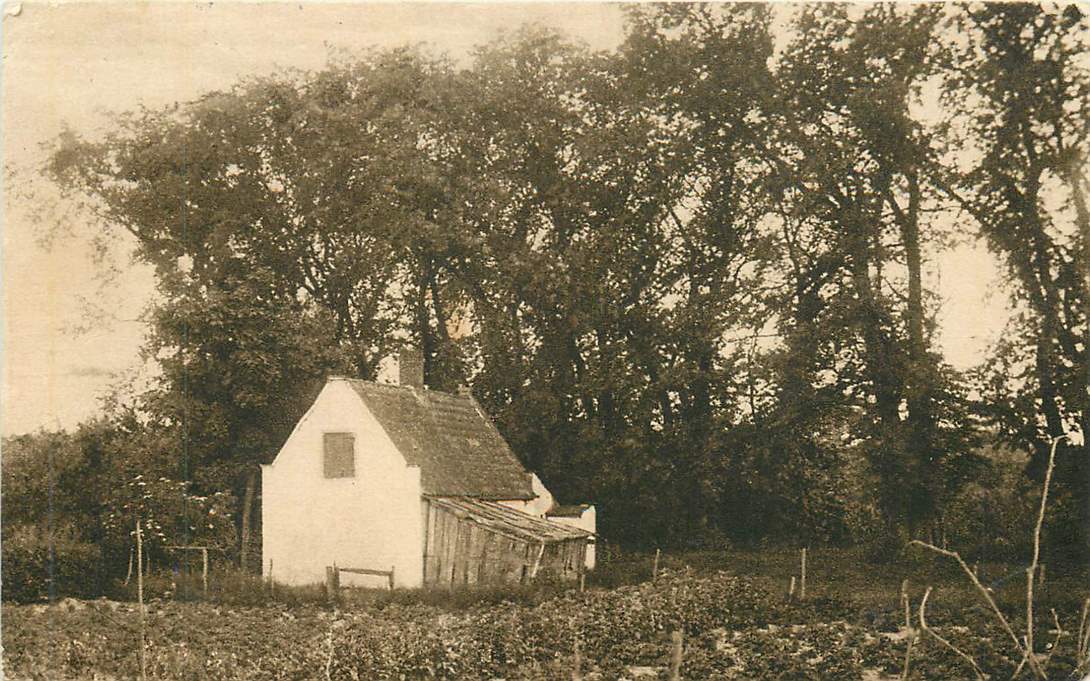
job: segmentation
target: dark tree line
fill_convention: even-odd
[[[630,7],[626,39],[614,52],[593,52],[550,31],[530,27],[478,50],[467,67],[408,48],[331,63],[323,72],[249,80],[175,108],[126,115],[106,139],[58,139],[46,172],[68,193],[92,199],[102,229],[125,229],[139,241],[138,258],[155,265],[159,288],[147,352],[163,370],[153,389],[113,412],[134,452],[140,437],[156,444],[147,464],[198,493],[230,490],[238,501],[238,524],[249,526],[257,463],[269,460],[330,372],[374,378],[380,360],[410,343],[423,349],[427,384],[446,391],[468,382],[520,456],[563,499],[597,501],[604,535],[634,544],[772,540],[896,542],[945,530],[952,499],[991,464],[977,446],[992,438],[1036,453],[1027,474],[1035,475],[1049,437],[1088,425],[1090,265],[1087,187],[1087,19],[1074,4],[1053,13],[1032,5],[806,6],[775,12],[766,5],[674,5]],[[966,376],[945,363],[935,340],[938,300],[927,267],[952,241],[980,237],[1003,262],[1017,315],[984,364]],[[1061,542],[1090,547],[1090,455],[1073,445],[1060,456]]]

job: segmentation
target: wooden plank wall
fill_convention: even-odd
[[[448,510],[429,503],[427,507],[427,537],[425,549],[424,585],[515,584],[530,580],[533,564],[541,553],[537,576],[565,580],[578,580],[584,565],[586,544],[584,540],[576,539],[548,544],[541,552],[541,544],[517,539],[491,531],[468,519],[461,519]]]

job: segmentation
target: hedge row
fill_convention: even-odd
[[[95,546],[75,539],[67,533],[58,533],[50,540],[47,534],[30,527],[19,527],[6,532],[2,542],[2,588],[4,601],[27,602],[42,601],[50,597],[69,596],[80,598],[92,597],[100,593],[102,575],[100,550]]]

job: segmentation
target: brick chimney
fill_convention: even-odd
[[[422,352],[416,348],[404,348],[398,356],[399,378],[399,385],[410,387],[419,390],[424,390],[424,362]]]

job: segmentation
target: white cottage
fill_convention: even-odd
[[[593,567],[594,507],[558,507],[539,479],[525,469],[470,394],[451,395],[424,388],[419,354],[402,355],[399,386],[344,378],[330,378],[271,464],[262,466],[262,547],[264,576],[284,584],[304,584],[324,581],[327,566],[393,573],[391,577],[346,573],[343,583],[376,586],[391,582],[397,587],[527,581],[546,574],[561,579],[577,579],[586,566]]]

